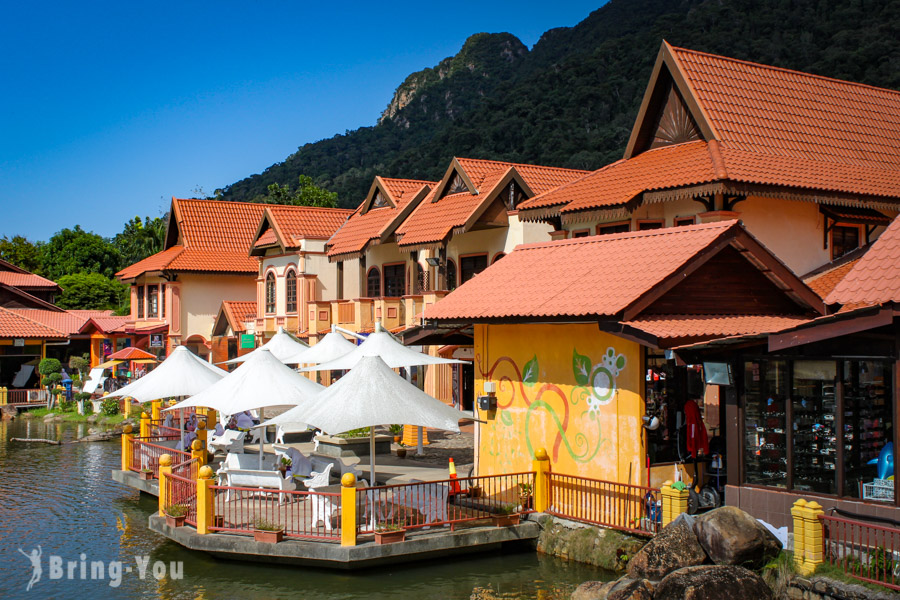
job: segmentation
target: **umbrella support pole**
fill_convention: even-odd
[[[261,427],[259,430],[259,470],[263,470],[264,443],[265,439],[266,429]],[[259,415],[260,423],[264,422],[263,413],[264,415],[264,408],[259,408]]]
[[[423,429],[420,425],[417,429],[417,437],[416,456],[424,456],[423,441]],[[406,373],[408,382],[412,384],[412,367],[406,367]]]

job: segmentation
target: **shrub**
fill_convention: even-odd
[[[173,504],[166,508],[165,513],[172,517],[180,517],[188,515],[188,507],[183,504]]]
[[[77,392],[73,395],[73,399],[76,401],[86,401],[90,399],[92,395],[92,394],[85,392]]]
[[[51,381],[51,385],[56,385],[62,382],[63,378],[62,374],[57,372],[58,373],[51,373],[46,377]]]
[[[77,403],[74,401],[60,401],[60,408],[62,412],[75,412],[77,408]]]
[[[101,407],[101,413],[105,415],[110,416],[115,415],[119,413],[119,403],[118,398],[106,398],[102,400]]]
[[[38,372],[42,375],[49,375],[61,372],[61,364],[59,360],[50,358],[46,358],[41,360],[38,366]]]
[[[277,523],[273,522],[267,520],[262,518],[257,518],[259,519],[254,520],[254,529],[261,531],[278,531],[283,530],[283,526]]]
[[[83,373],[89,369],[90,364],[89,360],[79,356],[71,356],[68,363],[69,368],[79,373]]]
[[[52,384],[52,380],[48,377],[45,377],[41,378],[40,384],[44,387],[48,387]]]
[[[497,506],[493,508],[493,514],[500,515],[511,515],[515,513],[516,509],[516,505],[512,504],[508,504],[504,503]]]

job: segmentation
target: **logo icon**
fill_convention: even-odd
[[[30,554],[27,553],[20,548],[17,550],[30,561],[32,566],[33,572],[31,578],[26,587],[26,591],[30,591],[35,583],[36,583],[41,579],[42,573],[41,559],[42,551],[40,544],[37,548],[32,550]]]

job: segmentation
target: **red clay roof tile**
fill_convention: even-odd
[[[47,289],[58,289],[59,287],[57,283],[37,275],[30,273],[20,273],[9,271],[0,271],[0,283],[19,288],[28,289],[38,288]]]
[[[244,323],[255,319],[257,314],[257,303],[253,301],[223,301],[223,306],[226,316],[232,328],[235,333],[242,333],[246,331]]]
[[[294,248],[299,246],[301,239],[329,239],[355,211],[346,209],[293,206],[283,206],[273,205],[268,207],[268,212],[272,217],[275,227],[282,236],[282,240],[288,248]]]
[[[425,318],[440,320],[469,320],[514,317],[553,317],[612,316],[619,313],[731,229],[739,226],[737,220],[717,223],[571,239],[518,246],[515,250],[426,310]]]
[[[809,321],[806,317],[779,315],[653,315],[625,322],[625,324],[648,333],[660,339],[703,337],[719,337],[741,335],[752,335],[780,331]]]
[[[826,302],[830,304],[856,305],[865,304],[876,304],[892,302],[900,302],[900,218],[896,218],[892,223],[871,246],[827,297]]]
[[[45,309],[31,308],[10,308],[8,310],[28,319],[39,323],[68,335],[77,334],[83,325],[90,317],[67,311],[59,312]]]
[[[59,339],[67,337],[65,333],[42,323],[19,314],[11,310],[0,307],[0,338],[32,338]]]

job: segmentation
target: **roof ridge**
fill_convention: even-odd
[[[740,221],[736,219],[675,227],[667,227],[649,230],[624,232],[612,234],[598,235],[570,239],[545,241],[519,245],[515,249],[529,250],[554,246],[562,246],[582,244],[605,243],[625,239],[646,237],[647,238],[665,235],[674,235],[714,229],[726,230],[739,225]]]
[[[558,187],[553,188],[526,200],[522,204],[532,203],[538,199],[548,194],[557,192],[563,190],[588,178],[596,174],[607,170],[629,159],[622,158],[603,166],[593,171],[589,171],[577,178]],[[529,208],[520,205],[519,210],[528,210]],[[559,204],[568,204],[569,201],[560,201]]]
[[[440,183],[434,181],[413,179],[405,178],[401,178],[387,177],[379,176],[383,181],[387,181],[408,182],[412,183],[433,184]]]
[[[490,159],[485,159],[462,157],[457,157],[453,157],[458,161],[468,161],[490,163],[504,165],[511,167],[524,166],[528,167],[552,169],[556,170],[573,172],[590,173],[590,171],[565,167],[557,167],[546,165],[527,163],[519,163],[508,161],[502,161]]]
[[[674,51],[706,56],[737,63],[759,67],[770,70],[780,71],[785,73],[789,73],[817,79],[886,92],[900,96],[900,91],[887,88],[879,87],[868,84],[829,77],[792,69],[725,56],[676,46],[670,46]]]

